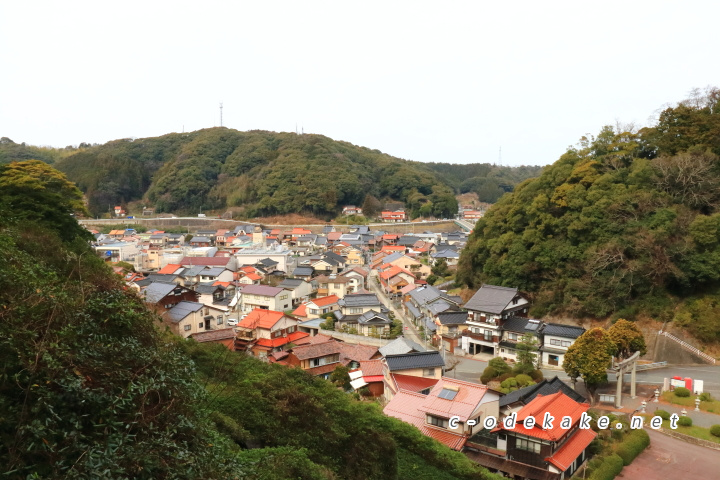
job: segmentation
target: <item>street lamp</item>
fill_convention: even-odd
[[[695,411],[700,411],[699,406],[701,401],[699,397],[696,397],[695,402]]]

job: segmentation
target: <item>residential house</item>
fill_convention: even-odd
[[[189,243],[191,246],[198,247],[208,247],[212,246],[212,242],[210,238],[202,236],[194,236],[190,239]]]
[[[338,321],[336,325],[336,330],[340,330],[361,335],[377,337],[388,336],[392,325],[392,321],[386,313],[374,310],[370,310],[366,312],[358,315],[344,315]]]
[[[318,318],[326,314],[339,309],[338,302],[340,299],[335,295],[330,295],[332,296],[320,297],[305,302],[299,306],[293,312],[294,315],[308,319]]]
[[[377,398],[383,396],[384,390],[382,359],[377,359],[360,361],[358,369],[350,372],[351,378],[351,384],[356,391],[366,387],[372,397]],[[357,372],[355,380],[353,374]]]
[[[418,325],[423,327],[428,334],[433,334],[438,329],[434,318],[440,313],[451,310],[457,310],[462,300],[458,297],[451,296],[432,286],[428,285],[424,285],[410,291],[403,299],[406,313],[411,316],[412,320]]]
[[[176,262],[184,267],[202,266],[211,267],[223,267],[233,272],[237,271],[237,260],[232,256],[218,256],[214,257],[200,256],[185,256],[180,261]]]
[[[343,207],[342,214],[347,216],[348,215],[362,215],[362,208],[354,206],[355,205],[348,205]]]
[[[387,344],[379,348],[379,352],[384,356],[404,354],[414,352],[423,352],[427,349],[407,338],[400,336]]]
[[[250,312],[256,309],[261,309],[277,311],[285,311],[291,309],[292,305],[291,293],[283,288],[264,285],[246,285],[241,288],[241,308],[243,312]]]
[[[309,282],[314,275],[314,269],[310,266],[298,266],[293,270],[292,275],[293,277],[302,279]]]
[[[468,311],[468,329],[462,339],[462,349],[471,355],[483,352],[498,355],[503,323],[509,316],[526,316],[530,305],[528,300],[514,288],[496,286],[487,284],[482,286],[464,306]]]
[[[380,217],[382,221],[387,222],[403,222],[407,220],[406,214],[404,210],[396,210],[394,211],[382,211]]]
[[[308,300],[313,291],[311,283],[299,278],[287,278],[277,285],[279,288],[283,288],[291,292],[292,300],[292,305],[295,306],[303,302]]]
[[[506,416],[521,409],[539,395],[549,395],[561,392],[577,402],[586,404],[587,400],[575,390],[555,376],[551,379],[544,379],[538,383],[514,391],[502,396],[500,400],[500,412],[502,416]]]
[[[434,340],[441,343],[443,349],[450,353],[454,353],[456,348],[459,350],[461,348],[460,341],[463,331],[467,324],[467,312],[460,310],[448,310],[438,313],[435,317],[436,330]]]
[[[298,323],[297,319],[282,312],[257,308],[252,311],[239,322],[237,329],[237,337],[235,345],[236,350],[245,351],[264,360],[272,353],[283,350],[285,346],[298,340],[309,336],[309,334],[298,331]]]
[[[169,325],[171,331],[177,335],[187,338],[192,335],[205,331],[221,329],[225,328],[227,318],[226,314],[223,310],[196,302],[188,301],[181,301],[165,312],[161,316],[165,322]]]
[[[401,389],[402,384],[398,384],[397,376],[416,377],[422,378],[436,382],[441,378],[444,372],[445,363],[440,353],[436,351],[425,351],[423,352],[413,352],[402,354],[387,355],[383,357],[383,367],[385,400],[390,401],[395,394]]]
[[[353,267],[341,272],[340,276],[341,275],[349,280],[348,285],[350,293],[357,293],[365,288],[368,274],[368,272],[366,269],[359,267]]]
[[[163,311],[169,310],[181,302],[197,302],[198,298],[197,293],[185,287],[172,283],[164,283],[156,282],[148,285],[141,291],[141,296],[147,304],[155,306],[158,310]]]
[[[362,250],[358,248],[350,248],[345,251],[346,259],[346,265],[351,266],[363,266],[365,263],[364,254]]]
[[[472,221],[476,221],[484,216],[482,211],[474,210],[467,210],[463,212],[462,216],[464,220]]]
[[[318,286],[317,293],[318,296],[324,296],[335,295],[339,298],[342,298],[351,293],[351,288],[349,285],[350,279],[341,275],[332,274],[328,276],[324,275],[319,276],[314,279]]]
[[[353,369],[357,368],[362,361],[370,360],[379,356],[377,347],[364,345],[350,344],[332,339],[323,342],[301,345],[293,347],[284,363],[291,366],[298,366],[312,375],[328,379],[334,369],[341,365]]]
[[[432,272],[432,268],[426,265],[421,262],[406,255],[397,252],[387,256],[384,260],[384,263],[399,267],[411,273],[415,277],[419,279],[426,279]]]
[[[383,410],[386,415],[394,417],[415,426],[424,434],[437,440],[456,451],[462,451],[468,439],[483,429],[483,420],[490,416],[497,418],[499,410],[499,394],[487,388],[487,386],[446,377],[442,377],[427,395],[403,390],[398,391]],[[450,422],[455,417],[456,421]]]
[[[460,256],[458,252],[453,249],[448,248],[430,254],[430,263],[434,266],[441,260],[445,261],[447,266],[452,267],[456,267],[458,263]]]
[[[417,279],[412,273],[398,266],[387,264],[383,264],[378,271],[378,278],[384,291],[391,297],[399,295],[401,289],[411,284],[414,284]]]
[[[542,323],[538,320],[511,316],[504,320],[501,331],[501,336],[498,355],[506,360],[516,361],[517,357],[517,346],[524,335],[529,334],[533,336],[537,341],[537,347],[541,345],[539,334]]]
[[[552,323],[547,323],[542,326],[540,332],[542,340],[542,344],[540,348],[541,361],[541,365],[549,366],[562,367],[565,353],[575,340],[585,332],[585,329],[581,327],[564,325]]]
[[[598,434],[591,429],[579,428],[582,415],[586,413],[590,406],[586,403],[580,403],[561,391],[548,395],[538,394],[533,400],[516,412],[516,422],[514,428],[506,430],[501,422],[494,432],[483,431],[466,442],[466,455],[481,465],[507,476],[535,480],[562,480],[570,478],[590,455],[588,447]],[[554,428],[542,429],[546,413],[555,418]],[[565,416],[570,418],[570,429],[560,428],[559,423]],[[524,421],[531,416],[535,421],[533,428],[525,428]]]
[[[284,272],[288,272],[288,266],[291,262],[292,251],[279,245],[275,247],[265,247],[264,239],[262,244],[256,243],[250,248],[243,248],[234,254],[239,264],[246,265],[256,265],[258,262],[267,258],[278,262],[274,269]]]

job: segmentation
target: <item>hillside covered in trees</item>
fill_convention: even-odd
[[[462,455],[421,434],[415,427],[383,415],[377,404],[355,400],[329,382],[311,376],[298,369],[272,365],[230,351],[221,345],[209,346],[172,336],[158,319],[88,247],[89,234],[71,216],[84,210],[80,191],[58,171],[38,160],[0,165],[0,405],[0,477],[10,479],[224,479],[274,480],[281,479],[333,480],[338,479],[497,479]]]
[[[720,273],[720,90],[709,89],[661,112],[655,125],[641,129],[604,127],[596,137],[583,137],[576,148],[571,148],[537,178],[520,183],[512,193],[501,198],[478,223],[460,260],[459,277],[471,286],[486,282],[518,287],[534,296],[535,314],[561,312],[578,316],[603,317],[614,314],[630,319],[640,313],[686,325],[698,338],[708,341],[720,341],[718,281]],[[680,309],[673,309],[683,299]]]
[[[426,164],[399,159],[377,151],[317,135],[259,131],[241,132],[225,128],[214,128],[188,133],[166,135],[154,138],[116,140],[106,144],[54,150],[26,146],[5,138],[0,143],[0,163],[34,158],[52,163],[80,187],[87,197],[91,213],[97,216],[107,213],[112,206],[142,199],[158,211],[186,213],[240,206],[247,217],[294,213],[333,217],[347,204],[362,206],[368,196],[372,204],[385,199],[404,202],[413,216],[449,217],[457,212],[456,193],[478,192],[481,201],[493,202],[520,181],[539,174],[540,167],[495,167],[488,164],[457,165],[445,164]]]

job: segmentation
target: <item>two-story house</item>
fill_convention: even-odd
[[[516,422],[513,429],[505,429],[503,424],[499,423],[498,428],[489,434],[485,430],[467,441],[467,456],[478,463],[492,470],[514,478],[519,476],[533,480],[562,480],[570,478],[589,456],[588,447],[597,434],[591,429],[579,429],[581,416],[589,410],[589,404],[577,402],[560,391],[549,395],[537,395],[533,400],[516,412]],[[553,428],[542,429],[546,413],[554,417]],[[524,421],[531,416],[535,421],[533,428],[525,428]],[[561,423],[564,417],[569,417],[569,428],[562,428]],[[482,444],[489,445],[494,439],[494,448],[476,448]]]
[[[153,306],[160,311],[168,310],[182,301],[196,302],[198,299],[198,294],[191,290],[175,283],[165,283],[155,282],[148,285],[141,291],[141,295],[145,302]]]
[[[351,293],[351,287],[349,286],[350,280],[346,276],[332,274],[330,276],[322,275],[314,278],[314,281],[318,284],[317,295],[320,296],[325,296],[334,295],[340,298],[342,298]]]
[[[387,222],[404,222],[407,218],[406,214],[404,210],[396,210],[394,211],[382,211],[380,217],[382,221]]]
[[[461,451],[468,439],[483,428],[483,422],[487,416],[499,417],[499,395],[483,385],[445,377],[441,377],[428,394],[417,393],[404,390],[400,390],[384,408],[384,413],[416,426],[422,433],[439,441],[454,450]]]
[[[249,312],[255,309],[262,309],[278,311],[284,311],[292,309],[292,303],[291,292],[283,288],[264,285],[245,285],[241,287],[241,310],[244,312]]]
[[[499,347],[498,355],[506,360],[516,361],[517,357],[517,345],[522,339],[524,335],[529,334],[533,336],[537,341],[537,348],[541,345],[539,331],[543,324],[538,320],[521,317],[510,316],[503,321],[501,336]]]
[[[293,312],[294,315],[308,319],[315,319],[339,309],[338,303],[339,299],[336,295],[333,295],[325,297],[319,297],[305,302],[296,308]]]
[[[377,347],[362,345],[349,344],[331,338],[326,341],[296,346],[292,348],[284,363],[291,366],[298,366],[312,375],[328,379],[333,370],[340,365],[346,366],[353,369],[358,367],[361,361],[370,360],[379,357]]]
[[[277,285],[279,288],[283,288],[291,293],[293,307],[303,302],[308,300],[313,291],[311,283],[299,278],[287,278]]]
[[[252,311],[241,320],[237,327],[236,350],[247,352],[262,359],[266,359],[269,354],[282,350],[287,345],[302,338],[309,337],[308,333],[298,331],[298,323],[297,319],[282,312],[257,308]]]
[[[434,319],[436,327],[434,343],[441,344],[441,348],[450,353],[454,353],[456,348],[460,348],[460,339],[462,335],[462,331],[466,328],[467,322],[467,312],[460,310],[447,310],[437,314]]]
[[[181,301],[165,312],[161,316],[172,332],[185,338],[201,332],[226,328],[226,323],[227,319],[226,314],[223,310],[196,302],[188,301]]]
[[[403,354],[391,354],[383,357],[384,395],[386,400],[390,401],[398,391],[402,389],[414,391],[424,391],[435,385],[444,373],[445,362],[440,353],[436,351],[424,351],[422,352],[411,352]]]
[[[499,345],[504,321],[511,316],[526,316],[529,308],[529,301],[515,288],[501,287],[487,284],[482,286],[464,306],[468,311],[468,328],[462,338],[462,349],[471,355],[479,353],[490,353],[496,356],[499,352]]]
[[[542,325],[540,332],[542,343],[540,347],[541,365],[562,367],[565,355],[568,349],[574,342],[579,337],[586,331],[581,327],[550,323]]]

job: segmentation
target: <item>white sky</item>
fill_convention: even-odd
[[[294,131],[296,127],[413,160],[461,163],[498,161],[501,146],[503,165],[550,164],[585,133],[596,134],[602,126],[620,121],[645,125],[662,105],[684,99],[693,87],[720,86],[720,64],[718,56],[719,1],[517,1],[513,2],[333,1],[142,1],[6,1],[0,2],[0,136],[35,145],[65,146],[201,129],[219,125],[219,102],[223,101],[223,125],[240,130]]]

